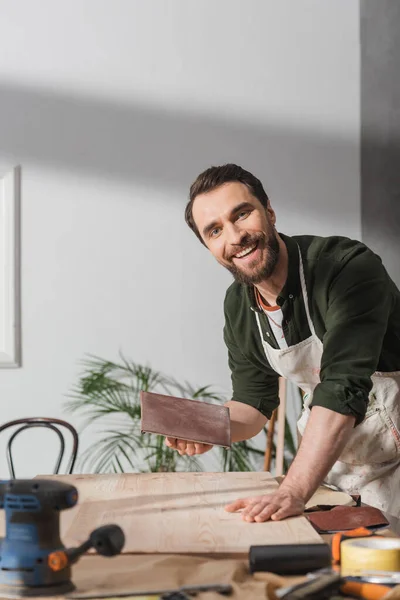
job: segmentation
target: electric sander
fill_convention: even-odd
[[[94,530],[87,541],[78,547],[65,549],[60,538],[60,511],[74,507],[78,500],[78,491],[74,486],[54,480],[20,480],[0,481],[0,509],[5,510],[6,524],[6,536],[0,540],[0,597],[14,597],[64,595],[76,588],[71,580],[71,565],[77,561],[81,555],[92,547],[100,554],[109,557],[120,553],[125,542],[124,533],[118,525],[107,525]]]

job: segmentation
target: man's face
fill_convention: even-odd
[[[259,200],[253,196],[248,188],[243,184],[236,182],[229,182],[210,192],[197,196],[193,204],[193,218],[206,245],[219,263],[228,269],[239,283],[251,284],[255,285],[269,278],[275,269],[279,256],[279,244],[274,227],[275,221],[275,214],[269,206],[266,210]]]

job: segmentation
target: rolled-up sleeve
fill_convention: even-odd
[[[325,323],[326,331],[323,337],[323,354],[321,362],[320,382],[314,390],[312,406],[322,406],[342,414],[355,416],[357,425],[363,420],[367,409],[369,392],[372,388],[371,375],[376,371],[393,301],[393,296],[389,278],[379,258],[366,248],[362,249],[338,263],[338,268],[329,290],[329,299]]]
[[[224,340],[228,350],[228,362],[231,373],[232,391],[232,400],[250,405],[256,409],[269,419],[274,409],[279,405],[278,386],[278,375],[271,367],[265,366],[259,367],[244,356],[237,344],[232,333],[227,317],[225,315]]]

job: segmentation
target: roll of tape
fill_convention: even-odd
[[[368,537],[370,538],[362,538],[345,540],[341,544],[341,572],[342,576],[360,576],[366,571],[400,571],[400,538]]]

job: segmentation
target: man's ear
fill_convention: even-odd
[[[268,204],[266,210],[267,216],[270,222],[275,226],[276,222],[276,216],[274,211],[271,206],[270,201],[268,198]]]

